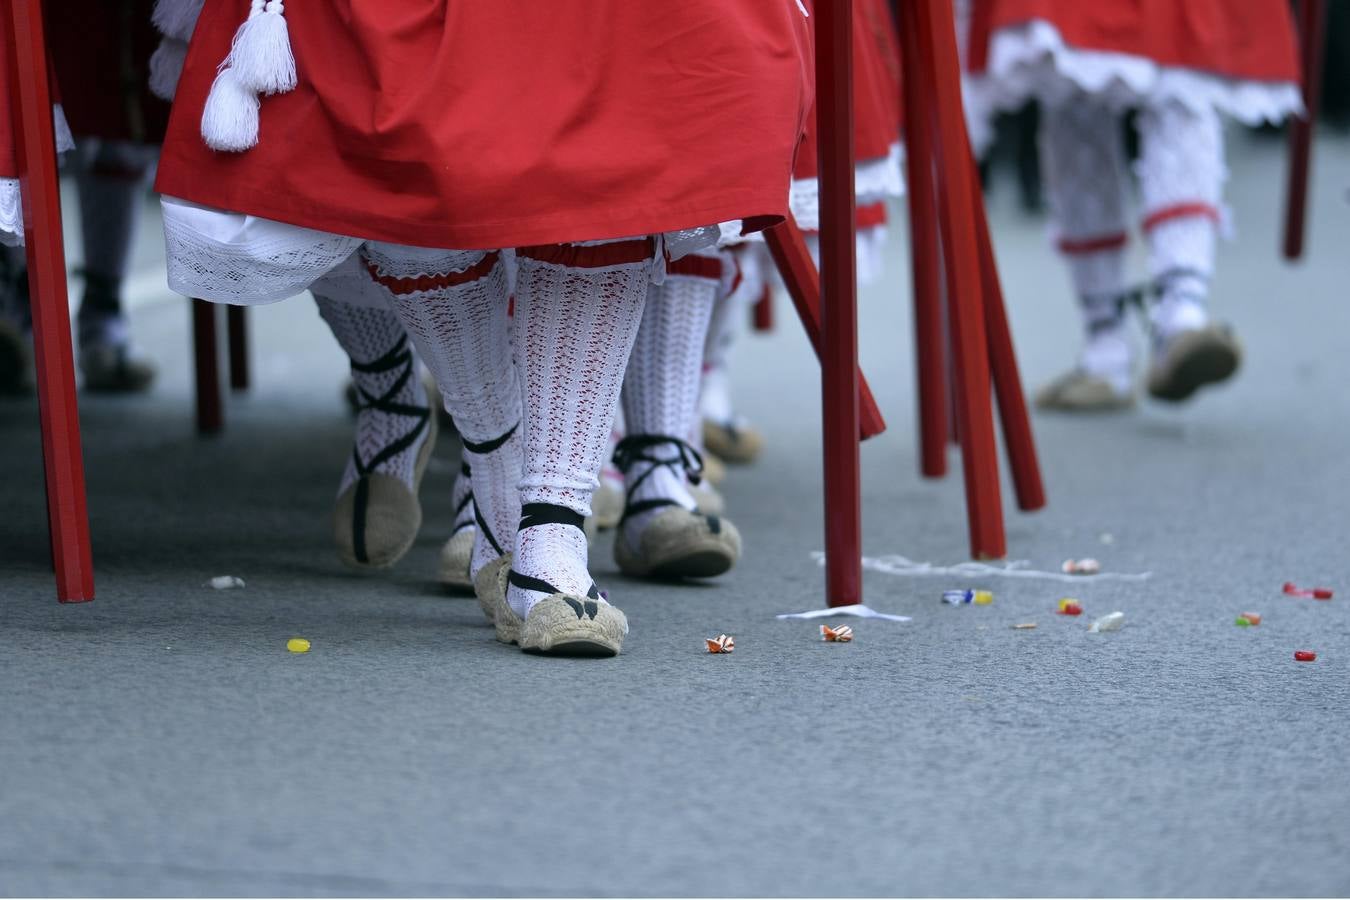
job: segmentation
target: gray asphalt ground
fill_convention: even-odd
[[[1350,144],[1325,138],[1318,153],[1309,261],[1291,268],[1276,261],[1283,146],[1237,135],[1230,151],[1237,240],[1223,246],[1214,304],[1243,334],[1250,354],[1240,380],[1189,405],[1087,419],[1035,418],[1051,506],[1031,516],[1008,509],[1009,554],[1045,571],[1071,556],[1097,556],[1109,573],[1153,573],[1147,581],[918,577],[868,572],[867,602],[913,622],[857,621],[852,645],[820,644],[814,622],[779,622],[773,615],[823,605],[818,370],[785,304],[775,334],[745,339],[737,362],[739,401],[771,440],[761,464],[734,472],[724,491],[747,544],[745,564],[715,587],[648,586],[618,577],[602,537],[592,569],[633,625],[623,656],[606,662],[532,658],[497,644],[473,601],[442,596],[431,578],[448,522],[455,446],[445,441],[424,487],[427,525],[415,550],[387,576],[358,578],[337,565],[327,522],[351,427],[339,397],[344,365],[310,302],[302,298],[255,313],[256,390],[230,400],[228,433],[207,441],[193,435],[186,305],[162,299],[137,306],[134,326],[165,368],[154,394],[136,399],[85,398],[82,411],[99,597],[92,605],[58,606],[47,567],[36,403],[0,402],[0,894],[121,895],[1344,895],[1350,892],[1350,566],[1347,539]],[[864,449],[866,553],[951,565],[967,558],[961,481],[918,478],[904,229],[897,226],[889,275],[862,296],[863,361],[892,427]],[[1067,364],[1078,339],[1065,274],[1048,252],[1044,222],[1023,217],[1004,192],[993,199],[996,236],[1026,381],[1034,386]],[[945,608],[937,598],[948,587],[992,588],[993,606]],[[1284,580],[1338,588],[1328,603],[1281,596]],[[1119,609],[1128,621],[1118,634],[1088,635],[1086,620]],[[723,631],[737,637],[733,656],[707,656],[702,641]],[[1088,610],[1080,621],[1053,615],[1056,599],[1072,592]],[[219,593],[202,585],[220,573],[245,577],[246,589]],[[1260,628],[1237,629],[1233,617],[1250,609],[1266,616]],[[287,653],[292,635],[313,641],[309,655]],[[1292,660],[1302,647],[1319,652],[1313,665]]]

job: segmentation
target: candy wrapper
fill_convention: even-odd
[[[1294,583],[1290,582],[1285,582],[1282,587],[1283,593],[1290,596],[1305,597],[1321,600],[1331,600],[1335,592],[1328,588],[1301,588]]]
[[[714,639],[705,639],[706,641],[708,652],[712,654],[721,654],[733,652],[735,647],[734,638],[727,635],[723,634]]]
[[[1061,569],[1065,574],[1076,575],[1096,575],[1100,573],[1101,569],[1101,564],[1095,559],[1087,558],[1077,560],[1073,559],[1065,560],[1062,564]]]
[[[853,631],[851,627],[847,625],[842,625],[834,627],[822,624],[820,627],[821,639],[826,642],[851,642],[853,639]]]

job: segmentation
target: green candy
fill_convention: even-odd
[[[1250,620],[1242,616],[1238,616],[1235,621],[1235,625],[1239,627],[1249,627],[1251,624]]]

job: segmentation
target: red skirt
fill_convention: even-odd
[[[237,155],[207,149],[198,129],[206,96],[245,11],[243,3],[208,0],[197,27],[179,87],[159,170],[158,191],[189,201],[333,233],[418,246],[475,249],[621,237],[682,229],[741,218],[760,228],[784,216],[793,159],[812,95],[808,22],[795,0],[688,0],[659,8],[629,0],[407,0],[302,2],[285,10],[300,81],[295,91],[262,99],[259,146]]]
[[[975,0],[970,39],[970,70],[984,72],[991,38],[998,30],[1036,21],[1046,22],[1058,31],[1065,44],[1074,49],[1113,52],[1148,59],[1161,66],[1190,69],[1243,81],[1291,82],[1300,78],[1289,0]]]

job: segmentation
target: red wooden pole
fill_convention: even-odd
[[[195,299],[190,301],[192,309],[194,353],[196,384],[197,428],[200,434],[215,434],[223,429],[223,417],[217,336],[215,304],[203,300]]]
[[[246,307],[232,305],[227,307],[227,333],[230,385],[232,390],[240,392],[249,390],[250,385],[250,372],[248,348],[248,323]]]
[[[791,299],[814,350],[823,363],[820,282],[819,276],[801,231],[790,217],[787,221],[765,232],[766,242]],[[858,371],[858,387],[860,418],[859,438],[865,440],[883,432],[887,427],[864,375]]]
[[[818,157],[819,166],[821,274],[823,308],[822,339],[826,576],[827,603],[832,607],[862,603],[858,373],[855,188],[852,34],[853,0],[821,0],[815,4]]]
[[[984,311],[989,343],[989,358],[1007,454],[1020,510],[1030,511],[1042,508],[1046,505],[1045,493],[1004,301],[985,208],[980,192],[978,170],[972,157],[969,166],[974,204]]]
[[[59,602],[82,602],[94,599],[94,585],[66,282],[52,103],[41,0],[9,0],[2,27],[13,67],[8,74],[12,89],[12,102],[27,257],[51,547]]]
[[[906,161],[914,318],[915,359],[917,375],[921,475],[931,478],[943,477],[947,473],[948,406],[945,343],[939,263],[940,253],[934,180],[934,153],[931,97],[924,74],[919,69],[918,33],[910,2],[902,4],[905,26],[900,29],[902,52],[906,137]]]
[[[774,325],[773,292],[770,286],[766,282],[759,298],[755,301],[752,307],[752,322],[755,332],[772,332]]]
[[[950,0],[910,0],[919,20],[919,43],[929,76],[927,83],[934,97],[941,236],[945,257],[951,331],[956,375],[957,423],[962,449],[971,550],[974,558],[1000,558],[1007,555],[990,392],[989,349],[981,291],[974,193],[967,173],[970,155],[960,92],[960,71],[955,42],[955,28]]]
[[[1305,242],[1307,201],[1310,176],[1312,143],[1317,113],[1320,104],[1321,82],[1326,41],[1326,0],[1300,0],[1300,43],[1302,66],[1302,90],[1305,115],[1291,120],[1289,132],[1289,159],[1283,253],[1287,260],[1296,260],[1302,257]]]

